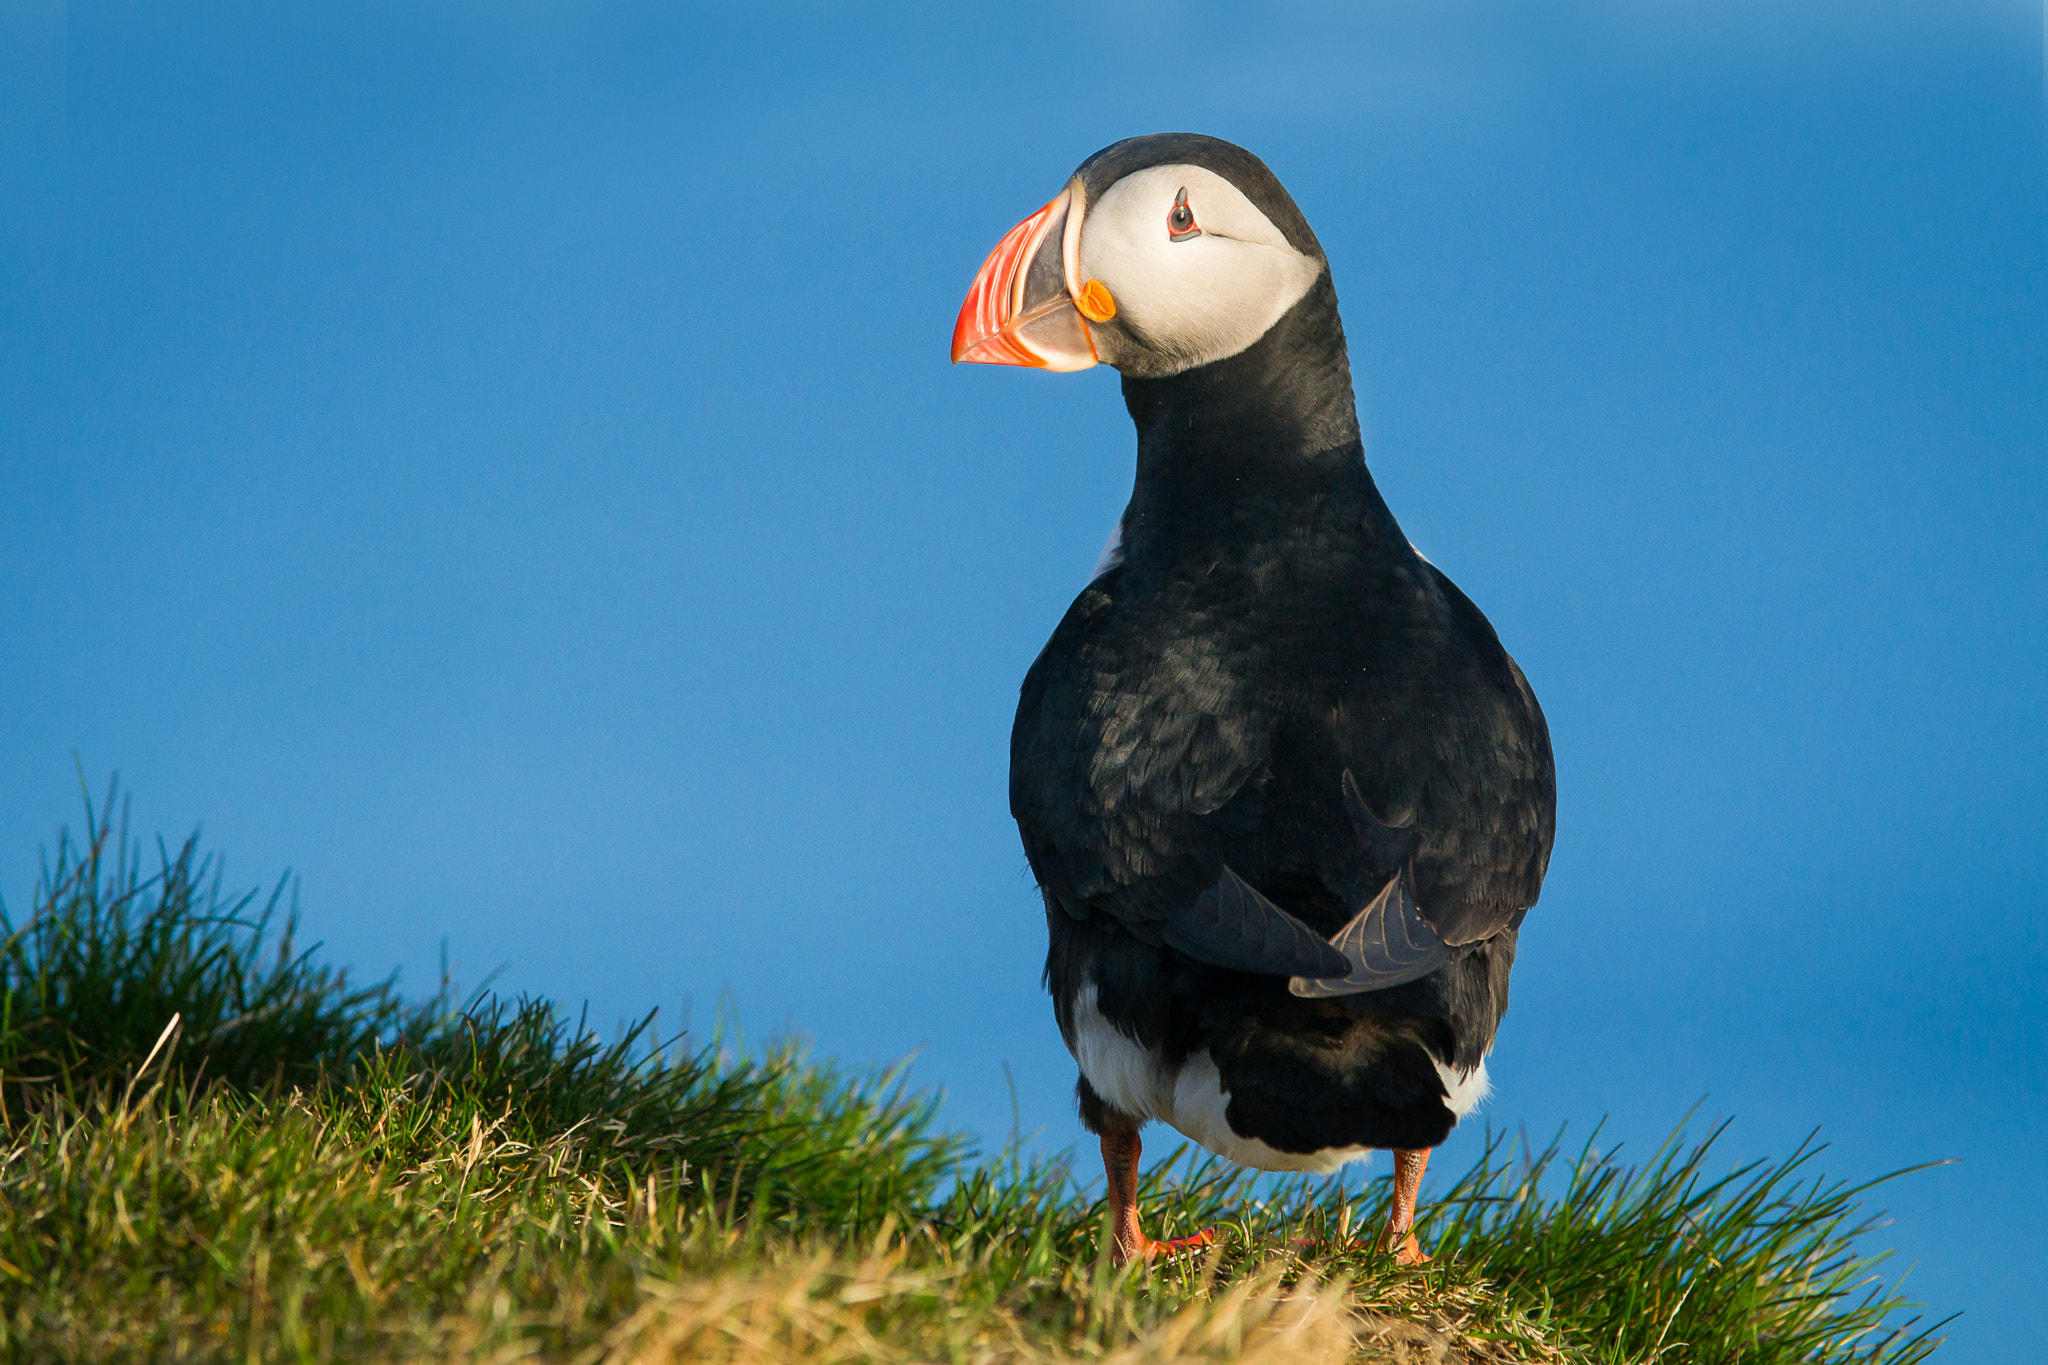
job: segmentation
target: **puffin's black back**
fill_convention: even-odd
[[[1410,546],[1365,468],[1336,297],[1326,269],[1305,296],[1249,350],[1167,379],[1124,379],[1125,400],[1138,432],[1137,484],[1122,523],[1122,560],[1081,592],[1025,679],[1012,738],[1011,806],[1046,903],[1051,944],[1045,973],[1063,1032],[1074,1044],[1076,994],[1089,985],[1108,1024],[1173,1063],[1205,1047],[1221,1071],[1232,1128],[1282,1151],[1436,1145],[1454,1123],[1436,1061],[1469,1071],[1486,1052],[1504,1010],[1517,930],[1542,881],[1554,830],[1554,774],[1546,726],[1531,690],[1476,606]],[[1386,990],[1317,1001],[1290,995],[1285,978],[1206,965],[1165,943],[1167,921],[1216,884],[1226,868],[1320,934],[1331,935],[1397,875],[1451,954],[1431,976]],[[1297,244],[1322,254],[1286,192],[1256,158],[1211,138],[1179,155],[1117,143],[1082,167],[1092,195],[1137,166],[1196,158],[1231,178]],[[1347,772],[1387,838],[1362,838],[1343,796]],[[1257,167],[1229,169],[1223,147]]]

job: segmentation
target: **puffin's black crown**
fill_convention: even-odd
[[[1111,186],[1130,174],[1163,164],[1192,164],[1207,169],[1229,181],[1280,230],[1294,249],[1321,261],[1328,261],[1315,235],[1293,199],[1267,165],[1253,153],[1226,140],[1202,134],[1177,132],[1134,136],[1109,145],[1085,160],[1074,174],[1081,180],[1089,203],[1097,202]]]

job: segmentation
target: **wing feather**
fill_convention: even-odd
[[[1414,981],[1438,969],[1449,957],[1449,949],[1424,920],[1406,885],[1404,874],[1398,875],[1337,934],[1331,943],[1347,963],[1348,971],[1342,977],[1295,975],[1290,982],[1290,993],[1303,998],[1325,998],[1380,990]]]
[[[1288,976],[1301,980],[1344,974],[1353,968],[1343,952],[1261,894],[1226,866],[1217,884],[1202,893],[1191,904],[1170,914],[1161,928],[1164,942],[1198,961],[1228,969],[1266,975]]]

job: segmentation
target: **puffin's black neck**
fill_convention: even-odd
[[[1141,481],[1148,463],[1197,455],[1203,451],[1311,455],[1360,440],[1346,346],[1333,286],[1326,270],[1303,296],[1264,336],[1240,354],[1161,379],[1123,378],[1126,405],[1138,431]]]
[[[1124,397],[1138,434],[1137,478],[1123,533],[1128,548],[1163,537],[1190,549],[1220,534],[1258,532],[1246,522],[1297,518],[1306,503],[1340,504],[1406,545],[1366,469],[1336,295],[1327,273],[1259,340],[1240,354],[1163,379],[1123,378]]]

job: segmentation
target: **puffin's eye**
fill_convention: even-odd
[[[1197,224],[1192,210],[1187,201],[1187,191],[1184,186],[1178,192],[1167,221],[1169,240],[1178,242],[1202,235],[1202,231]]]

